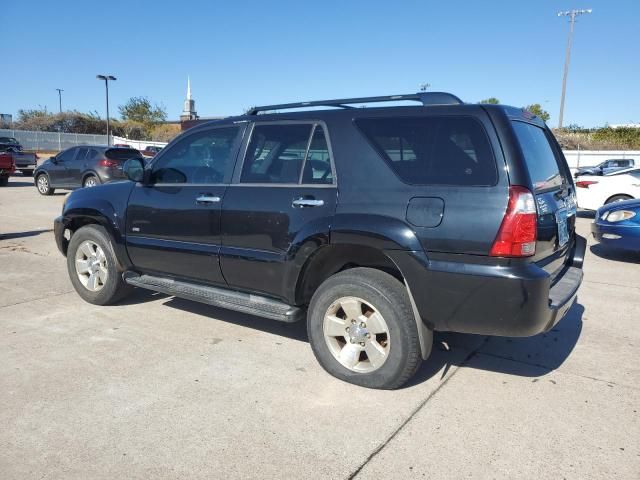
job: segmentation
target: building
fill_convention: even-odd
[[[195,107],[195,101],[192,97],[190,81],[190,77],[188,77],[186,98],[184,104],[183,110],[180,116],[181,123],[188,121],[197,120],[198,116]]]
[[[195,101],[192,96],[190,80],[188,76],[187,89],[187,93],[182,112],[180,116],[180,121],[181,131],[184,131],[197,125],[204,122],[226,118],[221,116],[207,117],[199,117],[195,109]]]

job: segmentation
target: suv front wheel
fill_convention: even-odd
[[[308,310],[308,334],[313,351],[320,364],[332,375],[347,382],[370,388],[391,389],[400,387],[414,375],[422,361],[417,327],[406,288],[400,281],[388,274],[371,268],[353,268],[334,275],[325,281],[314,294]]]
[[[82,227],[72,235],[67,252],[67,265],[70,279],[77,293],[87,302],[98,305],[108,305],[116,302],[124,296],[130,289],[123,279],[118,267],[118,263],[106,230],[101,226],[92,224]]]

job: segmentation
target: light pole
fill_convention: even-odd
[[[58,88],[54,89],[58,91],[59,101],[59,112],[61,115],[62,111],[61,94],[61,93],[65,90]]]
[[[96,78],[100,80],[104,80],[105,84],[106,94],[106,113],[107,135],[107,145],[110,146],[110,134],[109,111],[109,95],[108,84],[109,80],[113,81],[117,80],[116,77],[109,75],[97,75]]]
[[[584,9],[578,10],[574,9],[574,10],[558,12],[557,17],[568,16],[570,19],[570,30],[567,44],[562,87],[558,128],[562,128],[563,120],[565,96],[566,94],[566,84],[570,60],[572,41],[574,30],[575,18],[580,15],[592,13],[592,9]]]

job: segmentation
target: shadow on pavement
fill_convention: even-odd
[[[29,182],[21,181],[14,181],[12,176],[12,178],[7,186],[10,187],[24,187],[28,186],[35,187],[33,180]],[[22,178],[29,178],[27,177],[19,177]]]
[[[578,210],[576,215],[577,215],[578,218],[588,218],[592,219],[595,218],[595,213],[597,212],[590,210]]]
[[[539,376],[542,368],[550,371],[559,368],[569,356],[577,343],[582,330],[584,307],[576,302],[570,309],[562,320],[548,332],[531,337],[488,337],[447,332],[437,332],[434,336],[434,344],[431,357],[425,362],[410,384],[417,384],[431,377],[445,367],[441,377],[445,376],[451,366],[462,366],[472,356],[490,356],[499,360],[490,362],[474,362],[473,368],[478,368],[478,365],[490,365],[492,371],[526,377]],[[467,355],[459,355],[461,349]]]
[[[52,232],[52,229],[46,229],[42,230],[38,230],[19,232],[2,234],[0,232],[0,240],[5,240],[22,238],[36,236],[45,233]]]
[[[474,362],[474,368],[486,364],[493,371],[527,377],[539,376],[542,369],[550,371],[558,368],[566,360],[573,350],[581,334],[584,309],[582,305],[575,303],[561,322],[547,332],[531,337],[522,338],[494,337],[446,332],[435,332],[432,355],[424,362],[415,376],[405,387],[419,384],[438,374],[442,380],[451,367],[465,365],[471,356],[493,356],[494,362]],[[174,297],[166,297],[165,306],[207,317],[215,321],[222,321],[307,343],[306,321],[289,324],[275,321]],[[136,294],[139,298],[129,297],[126,302],[135,303],[165,297],[164,295],[142,292]]]
[[[635,252],[626,250],[610,248],[601,244],[595,244],[590,247],[590,252],[601,258],[608,260],[629,263],[640,263],[640,252]]]

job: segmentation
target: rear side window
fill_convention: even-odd
[[[522,122],[514,121],[513,127],[523,153],[525,162],[533,184],[534,190],[538,191],[559,186],[561,185],[563,180],[558,163],[548,139],[543,129],[531,124]]]
[[[356,123],[370,141],[382,155],[394,171],[405,183],[423,185],[446,185],[487,186],[497,184],[498,177],[495,161],[487,136],[481,124],[471,117],[397,117],[385,118],[358,119]]]
[[[119,148],[114,149],[110,149],[105,152],[105,156],[109,159],[114,160],[125,160],[136,157],[142,157],[139,151],[135,149]]]

